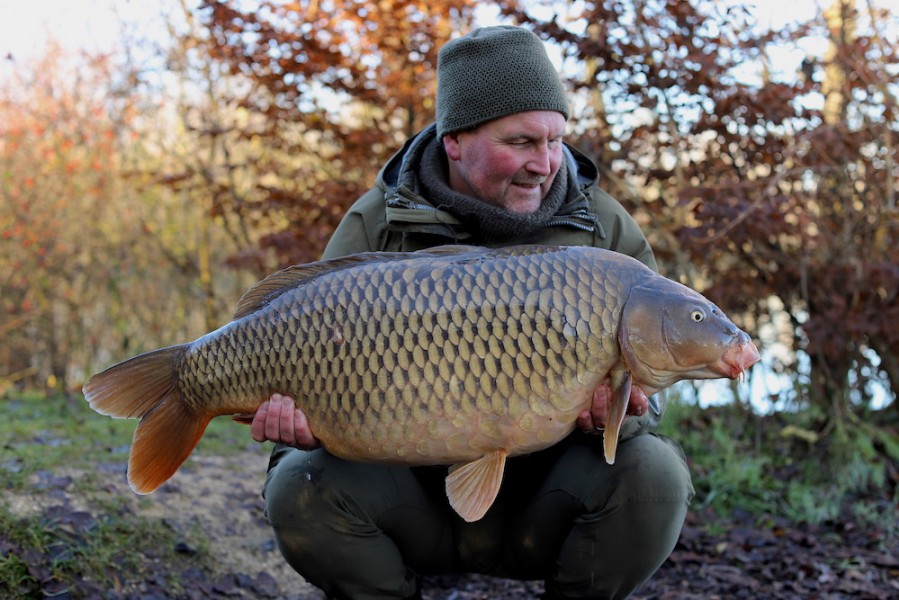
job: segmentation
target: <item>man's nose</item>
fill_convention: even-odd
[[[547,144],[541,144],[535,146],[529,161],[528,160],[527,168],[530,172],[544,176],[548,176],[551,172],[551,152]]]

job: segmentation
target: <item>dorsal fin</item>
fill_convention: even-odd
[[[412,252],[366,252],[299,265],[291,266],[267,276],[248,290],[241,298],[232,318],[237,320],[261,309],[278,296],[323,274],[354,266],[363,263],[387,262],[420,258],[423,254],[432,256],[436,258],[478,252],[485,252],[489,249],[477,246],[455,245],[445,245]]]
[[[493,258],[502,258],[525,256],[537,256],[543,254],[563,251],[568,248],[563,246],[526,244],[493,248],[489,247],[456,244],[437,246],[418,251],[422,253],[427,253],[437,257],[450,257],[460,255],[470,255],[471,259],[476,260],[486,257]]]
[[[416,251],[416,253],[423,254],[428,254],[448,256],[476,252],[486,252],[490,250],[484,247],[471,245],[453,244],[446,245],[443,245],[431,247]]]
[[[354,266],[364,262],[382,262],[396,260],[407,259],[411,257],[409,253],[387,252],[367,252],[304,264],[291,266],[267,276],[252,287],[241,297],[233,316],[234,321],[259,310],[285,292],[311,280],[323,274]]]
[[[288,290],[323,273],[331,270],[326,263],[318,262],[305,265],[291,266],[267,276],[246,291],[239,301],[233,316],[234,321],[260,309],[269,303],[273,299]]]
[[[363,263],[387,262],[420,258],[424,253],[435,257],[448,256],[488,250],[484,247],[460,245],[445,245],[412,252],[366,252],[299,265],[293,265],[266,277],[249,289],[241,298],[232,318],[237,320],[259,310],[281,294],[323,274],[354,266]]]

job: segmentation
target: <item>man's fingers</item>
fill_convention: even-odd
[[[593,432],[595,427],[593,417],[589,410],[584,410],[578,415],[577,422],[577,426],[578,428],[587,432]]]
[[[632,386],[627,414],[638,416],[642,416],[647,412],[649,405],[649,400],[643,391],[637,386]]]
[[[593,433],[599,433],[609,424],[610,414],[613,401],[613,394],[610,384],[610,380],[606,379],[594,389],[590,409],[582,411],[577,418],[577,427],[586,432]],[[649,400],[643,391],[637,386],[632,386],[625,414],[639,416],[645,415],[649,407]],[[616,416],[622,416],[619,412]]]
[[[265,435],[266,431],[266,421],[270,405],[270,401],[266,400],[258,408],[251,423],[250,429],[252,439],[258,442],[263,442],[267,439]]]
[[[302,410],[297,410],[295,414],[295,431],[296,445],[301,448],[309,450],[319,447],[321,445],[318,439],[314,437],[309,426],[307,418],[305,414]]]
[[[264,440],[273,441],[281,441],[281,417],[283,408],[282,403],[283,397],[278,394],[273,394],[270,399],[268,409],[264,416]]]
[[[279,395],[273,395],[273,402],[276,397],[278,402],[277,421],[272,426],[275,433],[272,439],[291,446],[296,445],[296,437],[294,421],[295,419],[295,407],[289,399]]]
[[[594,426],[599,427],[603,427],[607,424],[609,415],[609,407],[612,396],[612,392],[610,387],[605,383],[596,388],[593,395],[591,410]]]

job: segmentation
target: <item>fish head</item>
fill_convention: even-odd
[[[739,328],[713,303],[697,292],[677,282],[658,276],[634,287],[628,297],[623,310],[619,333],[619,340],[624,360],[636,383],[648,395],[684,379],[737,378],[760,359],[758,350],[748,334]]]

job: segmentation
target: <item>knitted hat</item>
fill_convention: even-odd
[[[473,128],[485,122],[519,112],[541,110],[561,112],[567,120],[569,113],[566,92],[558,74],[549,59],[542,41],[532,32],[524,28],[509,26],[495,26],[475,29],[466,35],[446,43],[439,52],[437,72],[438,76],[436,111],[437,134],[440,139],[447,133]]]

